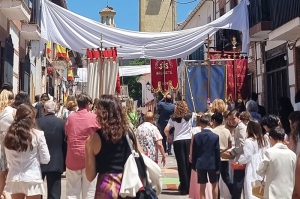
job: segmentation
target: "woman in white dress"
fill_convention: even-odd
[[[244,145],[243,150],[244,152],[240,157],[237,164],[241,165],[246,164],[246,172],[245,176],[244,185],[245,199],[258,199],[258,198],[252,195],[252,187],[251,183],[259,179],[262,180],[256,173],[256,170],[262,160],[263,155],[266,150],[267,150],[269,145],[267,141],[264,137],[262,131],[260,123],[256,120],[251,119],[248,123],[247,128],[247,138]]]
[[[40,199],[44,192],[43,180],[42,179],[40,164],[46,164],[50,161],[50,157],[44,134],[44,132],[34,129],[36,113],[35,108],[28,104],[22,104],[17,108],[14,121],[9,128],[4,138],[4,143],[7,160],[9,165],[9,169],[7,177],[5,190],[10,194],[12,199],[33,199]]]
[[[15,109],[11,107],[12,103],[13,103],[14,95],[11,91],[5,90],[3,90],[0,94],[0,194],[2,194],[5,186],[5,179],[7,172],[7,162],[4,148],[2,143],[4,135],[14,119],[14,113]]]

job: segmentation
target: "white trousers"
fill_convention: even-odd
[[[70,170],[67,167],[66,172],[66,195],[68,199],[94,199],[96,187],[97,180],[97,176],[93,181],[94,182],[89,182],[86,177],[85,169],[81,170],[74,171]]]

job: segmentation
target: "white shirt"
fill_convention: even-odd
[[[33,129],[32,136],[32,141],[33,149],[31,152],[29,149],[25,152],[19,152],[5,148],[6,158],[7,156],[7,161],[9,165],[9,169],[6,181],[8,182],[12,181],[13,182],[43,182],[41,172],[40,164],[47,164],[50,160],[50,156],[43,131]]]
[[[173,118],[169,119],[167,126],[168,125],[175,128],[174,133],[174,141],[190,139],[192,138],[192,133],[191,133],[193,121],[196,114],[194,113],[193,112],[191,119],[187,121],[183,118],[182,118],[180,123],[176,123],[178,122],[172,120],[172,119]]]

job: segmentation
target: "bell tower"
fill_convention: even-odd
[[[143,32],[159,32],[172,31],[176,28],[177,20],[177,5],[176,0],[139,0],[139,30]]]
[[[99,12],[101,21],[101,23],[105,24],[109,26],[116,27],[114,20],[114,16],[116,15],[116,11],[114,11],[114,9],[112,7],[108,6]]]

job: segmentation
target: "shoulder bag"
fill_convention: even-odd
[[[142,182],[144,187],[137,192],[135,199],[158,199],[156,193],[151,186],[148,180],[147,171],[145,163],[142,156],[138,150],[137,148],[137,144],[136,139],[134,133],[129,132],[128,134],[126,135],[126,139],[132,154],[133,154],[135,161],[137,165],[139,176]],[[132,139],[134,146],[132,145],[129,137],[129,133],[131,134],[133,138]]]

